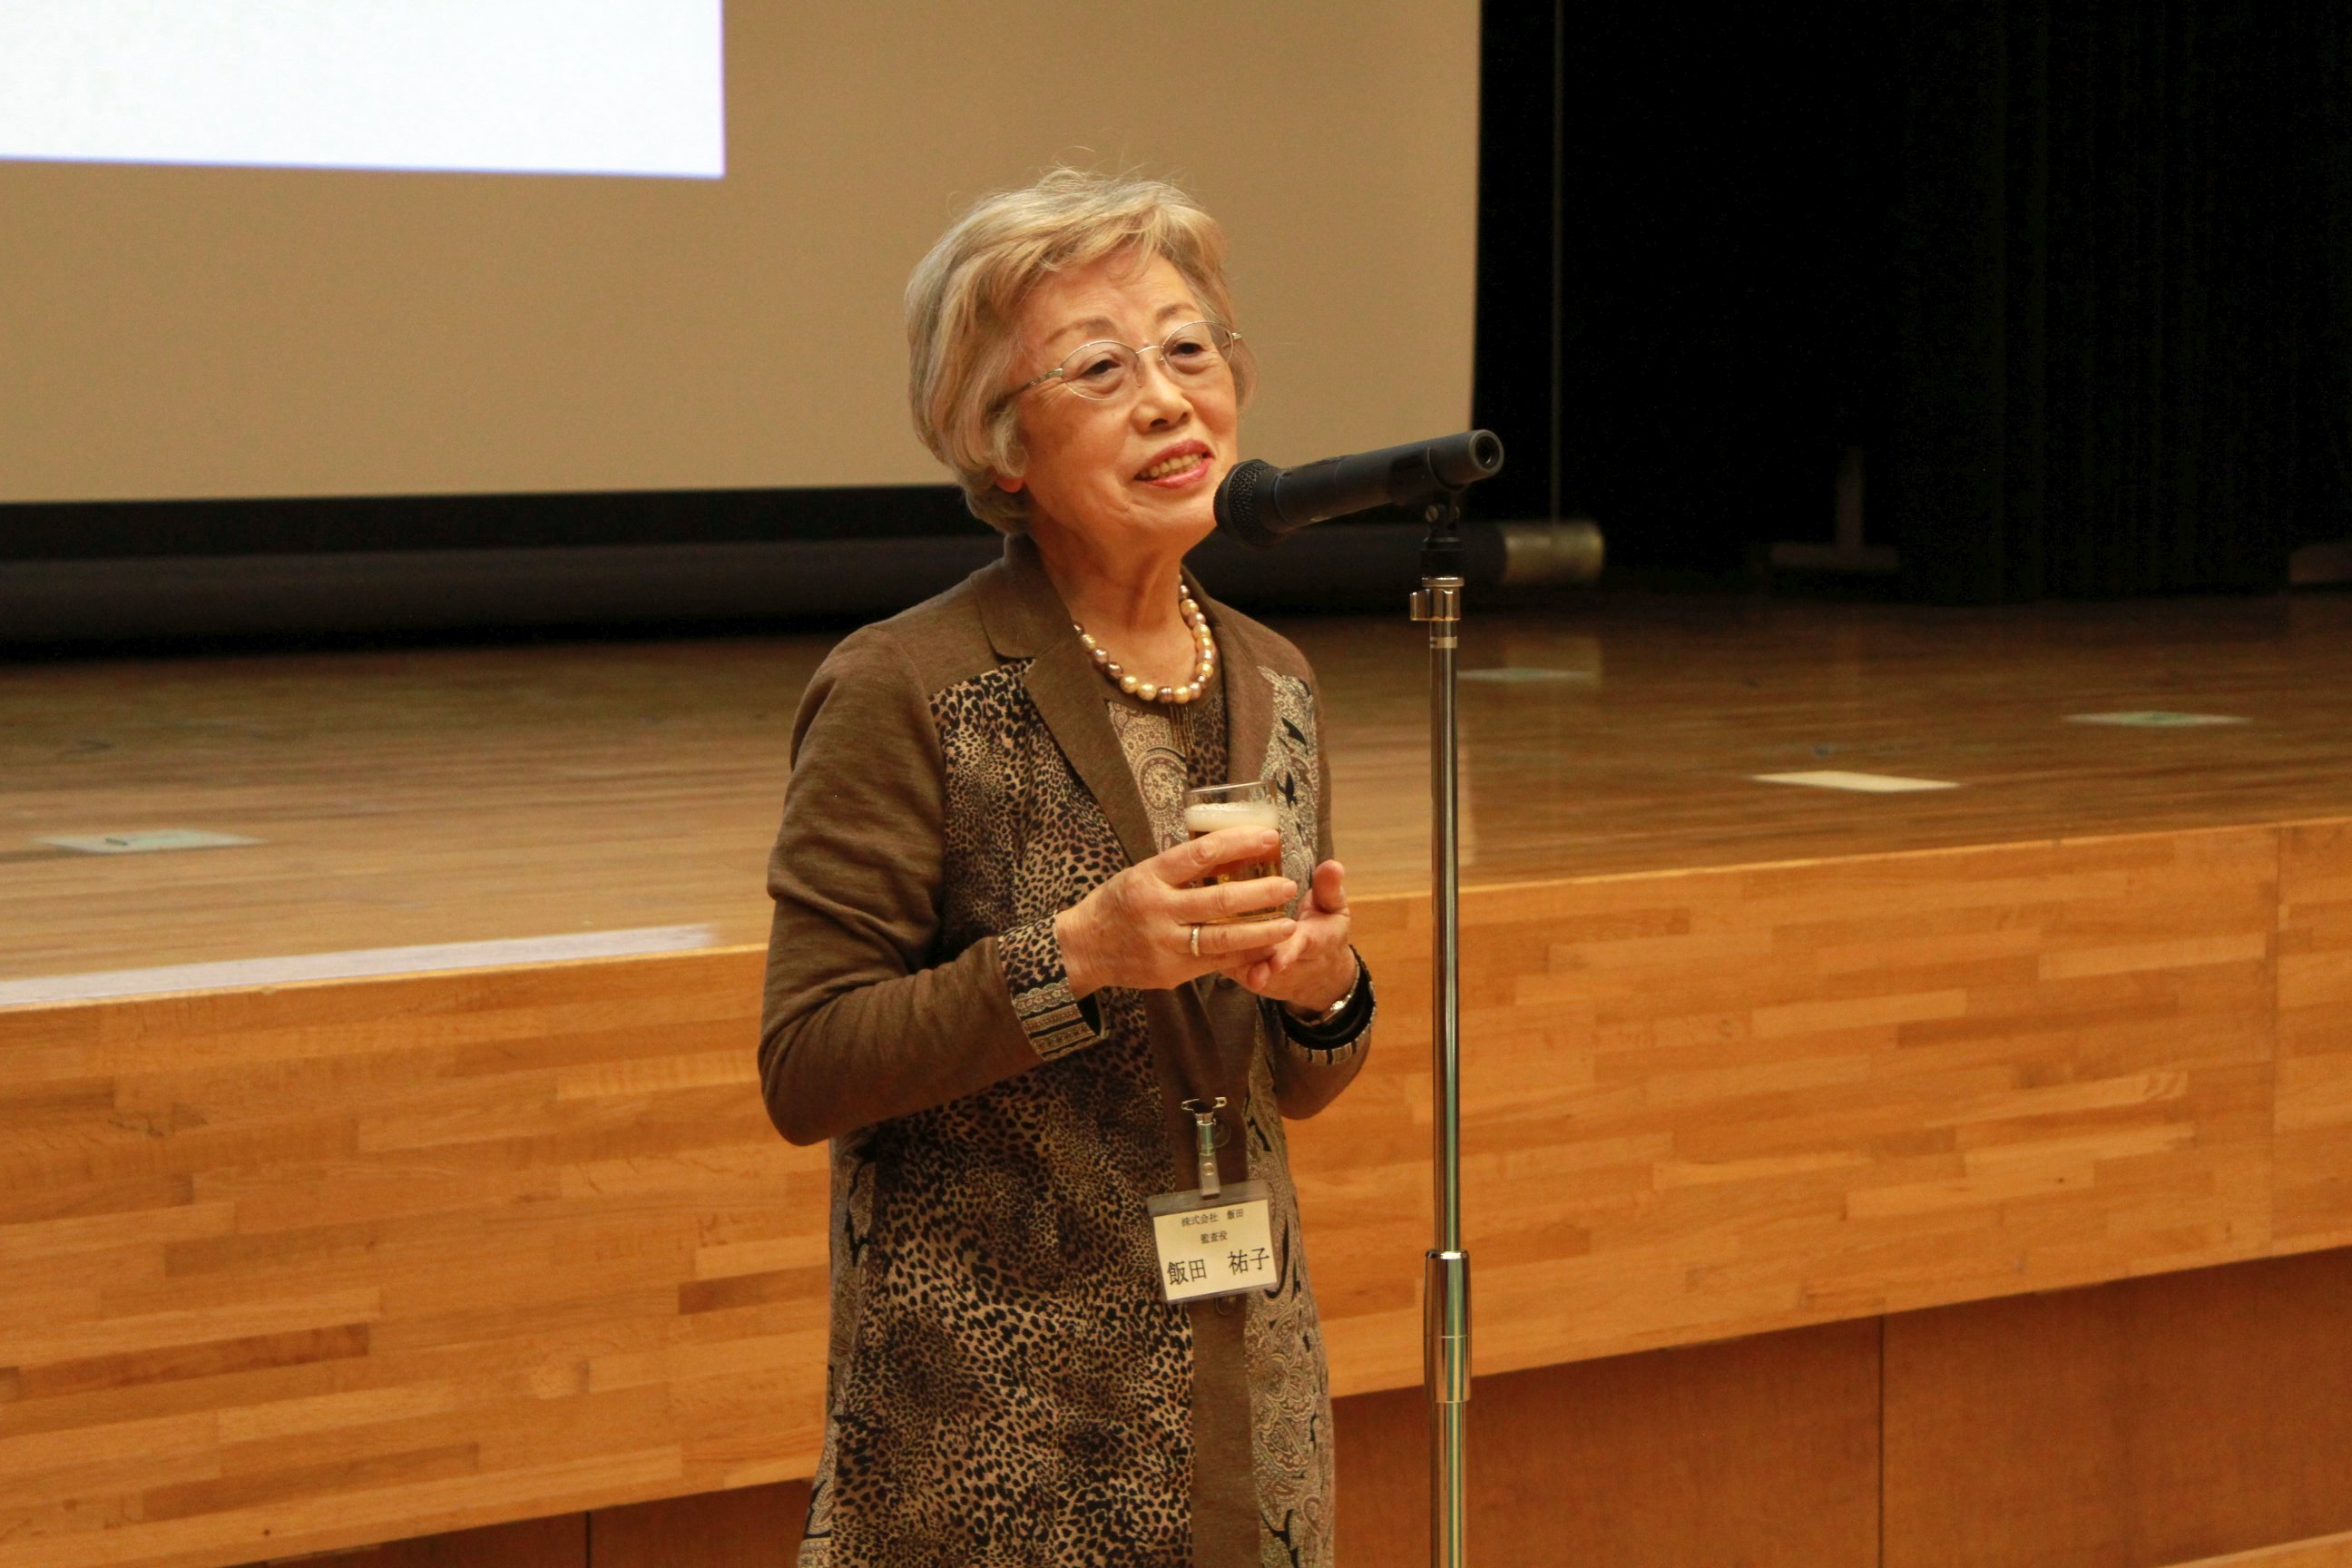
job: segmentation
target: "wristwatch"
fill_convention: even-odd
[[[1328,1008],[1313,1014],[1305,1014],[1294,1007],[1290,1009],[1292,1018],[1303,1026],[1310,1028],[1326,1026],[1337,1021],[1347,1010],[1360,988],[1364,974],[1364,965],[1360,953],[1351,948],[1351,956],[1354,960],[1354,977],[1343,995]]]

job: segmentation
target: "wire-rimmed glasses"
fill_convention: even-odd
[[[1055,367],[1025,382],[1010,395],[1016,397],[1047,382],[1057,380],[1073,393],[1095,401],[1117,397],[1139,380],[1143,353],[1157,352],[1167,373],[1181,384],[1229,364],[1232,346],[1241,335],[1213,321],[1197,321],[1176,327],[1158,343],[1136,346],[1104,339],[1081,344]]]

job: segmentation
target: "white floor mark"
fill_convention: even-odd
[[[1507,685],[1586,682],[1599,679],[1597,672],[1589,669],[1535,667],[1496,667],[1460,671],[1458,679],[1462,680]]]
[[[2067,715],[2068,722],[2117,727],[2171,728],[2194,728],[2245,724],[2250,720],[2237,716],[2159,710],[2125,710],[2117,711]]]
[[[716,929],[705,923],[476,942],[342,951],[0,981],[0,1008],[195,991],[217,990],[691,951],[715,944]]]
[[[1953,782],[1832,770],[1751,775],[1758,782],[1874,794],[1892,794],[1945,790],[1961,787]]]
[[[263,843],[259,838],[194,829],[155,829],[90,835],[49,837],[37,840],[43,845],[83,853],[108,855],[250,846]]]

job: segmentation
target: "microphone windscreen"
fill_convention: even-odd
[[[1214,498],[1214,510],[1219,529],[1259,550],[1271,548],[1282,536],[1283,531],[1270,525],[1259,516],[1259,504],[1265,484],[1281,471],[1264,460],[1249,459],[1237,464],[1222,481]]]

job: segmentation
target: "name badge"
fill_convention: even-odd
[[[1235,1183],[1206,1195],[1198,1191],[1161,1194],[1149,1199],[1165,1300],[1172,1304],[1242,1292],[1274,1285],[1276,1276],[1271,1222],[1270,1190],[1264,1182]]]

